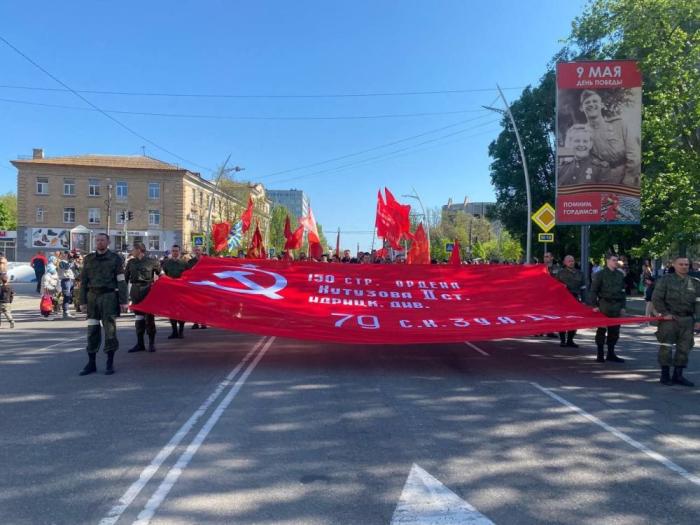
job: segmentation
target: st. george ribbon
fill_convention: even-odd
[[[461,342],[504,338],[609,325],[641,323],[649,319],[642,317],[608,318],[576,300],[560,282],[550,276],[544,266],[496,265],[407,265],[308,263],[204,257],[178,280],[165,277],[158,280],[145,300],[138,304],[137,310],[169,318],[195,322],[234,331],[310,340],[363,344],[401,344]]]

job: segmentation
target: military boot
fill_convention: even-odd
[[[78,375],[83,376],[93,373],[97,372],[96,361],[96,353],[89,353],[89,362],[82,370]]]
[[[137,342],[133,347],[128,350],[128,353],[132,353],[144,351],[146,350],[144,342],[144,337],[143,333],[137,333]]]
[[[148,352],[154,352],[156,351],[155,342],[155,334],[149,334],[149,341]]]
[[[684,367],[678,367],[678,366],[674,368],[672,379],[672,383],[688,387],[692,387],[695,386],[694,383],[690,381],[683,377],[682,373]]]
[[[567,332],[566,348],[567,347],[575,348],[579,348],[578,344],[574,342],[573,338],[574,336],[572,332]]]
[[[178,333],[177,337],[181,339],[184,339],[184,322],[180,323],[179,324]]]
[[[616,355],[614,350],[614,346],[610,345],[608,345],[608,350],[607,354],[606,361],[621,363],[625,362],[625,360],[621,358]]]
[[[171,333],[168,337],[168,339],[174,339],[178,338],[178,326],[177,321],[170,321],[171,325],[172,332]]]
[[[566,345],[566,332],[559,332],[560,342],[560,347],[565,347]]]
[[[604,362],[605,360],[604,349],[603,345],[598,345],[597,350],[597,356],[596,361],[599,362]]]
[[[671,381],[670,372],[670,367],[668,366],[662,366],[661,369],[661,373],[660,382],[665,385],[671,386],[673,383],[672,379]]]
[[[111,351],[107,353],[107,359],[105,371],[105,375],[111,375],[115,373],[113,365],[114,357],[114,351]]]

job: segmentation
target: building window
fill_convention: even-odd
[[[204,198],[203,191],[200,190],[199,197],[199,203],[201,209],[203,206]]]
[[[44,177],[40,177],[42,178],[37,178],[36,183],[36,193],[42,195],[48,195],[49,193],[49,187],[48,178]]]
[[[152,226],[159,226],[160,224],[160,211],[158,210],[149,210],[149,225]]]
[[[125,223],[124,216],[124,210],[118,210],[116,213],[116,219],[115,223],[118,224],[122,225]]]
[[[148,250],[151,251],[160,251],[160,239],[158,235],[150,235],[148,238]]]
[[[75,208],[73,207],[66,207],[63,211],[63,222],[66,223],[74,223],[75,221]]]
[[[160,198],[160,183],[149,183],[148,186],[148,199],[151,200],[159,200]]]
[[[89,196],[100,196],[100,181],[97,179],[89,179],[89,193],[88,191]]]
[[[116,196],[117,200],[126,200],[128,197],[128,183],[123,181],[118,181],[116,184]],[[98,190],[98,196],[99,194],[99,188]]]
[[[75,179],[64,179],[63,186],[63,192],[64,196],[74,196],[76,193]]]
[[[88,222],[91,224],[99,224],[101,221],[101,210],[98,208],[89,208],[88,211]]]
[[[37,207],[36,210],[36,222],[39,223],[44,223],[45,217],[45,211],[43,207]]]

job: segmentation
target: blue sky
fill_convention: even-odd
[[[448,199],[493,200],[487,146],[499,133],[498,115],[482,110],[481,105],[497,105],[495,87],[520,88],[537,82],[586,3],[582,0],[494,1],[255,1],[106,2],[94,1],[3,3],[0,34],[73,89],[138,93],[250,95],[256,96],[218,98],[99,94],[83,95],[104,110],[189,115],[185,118],[126,114],[113,115],[147,139],[187,160],[178,159],[124,130],[96,111],[30,105],[25,102],[81,108],[87,105],[71,93],[0,87],[0,193],[16,190],[16,172],[8,162],[41,146],[48,155],[93,153],[140,154],[144,145],[146,154],[210,175],[203,167],[215,168],[231,153],[232,163],[246,168],[245,177],[276,189],[300,188],[309,193],[314,213],[326,231],[372,231],[377,188],[387,186],[398,196],[416,189],[428,207],[443,205]],[[62,87],[0,42],[0,86]],[[421,92],[425,91],[461,91],[457,93],[410,95],[287,98],[280,95],[326,95]],[[369,249],[371,233],[341,235],[343,247]],[[521,89],[505,89],[506,98],[516,99]],[[195,118],[191,115],[214,115],[219,118]]]

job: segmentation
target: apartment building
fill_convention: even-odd
[[[35,149],[32,156],[11,161],[18,171],[17,183],[18,207],[17,260],[28,260],[36,251],[78,249],[88,251],[94,249],[94,236],[100,232],[110,232],[112,249],[121,249],[137,240],[144,242],[149,250],[157,252],[167,250],[175,242],[189,251],[195,238],[204,235],[208,230],[209,206],[212,202],[212,220],[234,220],[244,208],[247,198],[222,191],[198,173],[147,156],[85,155],[46,157],[42,149]],[[253,198],[263,202],[259,209],[261,229],[269,227],[269,205],[261,185]]]

